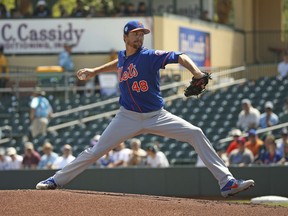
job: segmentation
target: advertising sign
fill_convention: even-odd
[[[73,53],[93,53],[110,52],[111,49],[119,50],[124,49],[123,34],[123,27],[131,19],[127,18],[70,18],[68,19],[21,19],[17,20],[13,19],[6,19],[0,20],[0,44],[4,46],[5,53],[10,54],[53,54],[58,53],[63,50],[63,43],[70,43],[74,44]],[[138,20],[142,22],[146,28],[152,29],[152,20],[150,17],[143,18],[139,17]],[[152,37],[153,31],[151,34],[145,35],[144,46],[152,49]]]
[[[211,56],[210,37],[210,33],[200,31],[188,28],[180,27],[179,30],[179,49],[180,51],[185,53],[186,54],[195,62],[197,66],[203,67],[207,67],[211,66],[211,61],[210,54]]]

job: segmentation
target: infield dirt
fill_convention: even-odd
[[[221,216],[225,215],[242,216],[254,216],[263,215],[268,216],[272,215],[283,216],[288,216],[288,209],[280,206],[269,206],[254,204],[232,203],[227,200],[211,200],[169,197],[155,196],[128,194],[97,192],[93,191],[65,190],[60,190],[45,191],[29,190],[4,190],[0,191],[0,215],[3,216],[11,215],[16,216],[42,216],[46,215],[53,216],[77,216],[87,215],[100,216],[188,216],[213,216]]]

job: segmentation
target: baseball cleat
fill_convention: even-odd
[[[51,177],[47,179],[38,183],[36,186],[36,189],[41,190],[50,190],[57,189],[58,186],[57,185],[55,182],[53,177]]]
[[[241,180],[231,179],[221,190],[221,195],[226,198],[230,196],[232,196],[239,193],[240,192],[249,189],[249,188],[254,186],[255,183],[254,180]]]

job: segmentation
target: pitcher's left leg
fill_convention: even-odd
[[[163,110],[158,116],[148,120],[145,123],[145,127],[149,133],[151,133],[175,139],[179,141],[190,143],[194,148],[196,152],[200,157],[208,168],[218,181],[221,188],[225,186],[229,180],[234,179],[233,175],[231,173],[223,161],[218,155],[205,135],[201,129],[178,117],[172,114],[165,110]]]

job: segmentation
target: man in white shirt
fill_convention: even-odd
[[[147,154],[145,150],[141,148],[141,140],[136,138],[132,138],[134,139],[131,139],[130,144],[131,152],[129,156],[129,165],[132,166],[140,166],[145,164],[145,161]]]
[[[259,110],[258,110],[252,106],[251,101],[248,99],[243,99],[242,102],[242,110],[239,114],[237,124],[237,128],[239,128],[243,131],[247,131],[252,128],[258,128],[260,116],[260,114]]]
[[[8,166],[7,169],[10,170],[21,169],[22,167],[23,156],[17,154],[17,152],[15,148],[14,147],[11,147],[7,148],[7,155],[10,156],[11,160],[8,162]]]
[[[63,155],[57,158],[56,159],[53,164],[53,169],[61,169],[69,163],[75,159],[75,155],[74,157],[72,153],[72,148],[69,144],[65,144],[62,149]]]
[[[5,150],[4,148],[0,148],[0,170],[7,170],[8,166],[8,164],[11,160],[11,158],[5,155]]]
[[[131,150],[131,149],[126,148],[126,146],[124,142],[121,142],[114,150],[113,148],[112,161],[114,161],[107,166],[110,167],[126,167],[128,164],[130,158]]]
[[[284,77],[285,79],[288,75],[288,52],[285,52],[283,57],[283,61],[279,63],[277,68],[279,75],[278,77],[281,81]]]
[[[148,166],[156,168],[157,167],[169,167],[169,163],[167,159],[167,158],[163,152],[159,151],[157,147],[154,145],[153,144],[149,144],[147,147],[147,164]]]

